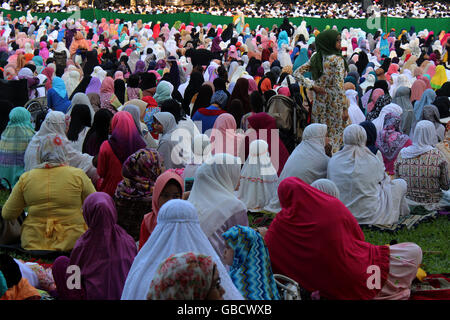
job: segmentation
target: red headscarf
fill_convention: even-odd
[[[364,235],[353,215],[340,200],[312,187],[296,177],[289,177],[282,181],[278,189],[279,198],[282,209],[276,216],[269,228],[265,237],[272,263],[273,272],[283,274],[297,281],[302,287],[311,292],[319,290],[320,296],[327,299],[366,300],[372,299],[376,296],[387,280],[389,269],[390,250],[388,246],[376,246],[364,241]],[[380,271],[380,289],[368,289],[367,281],[374,271],[368,273],[369,266],[378,266]]]
[[[271,138],[271,130],[277,129],[276,124],[276,119],[264,112],[260,112],[249,117],[248,120],[249,126],[256,131],[256,139],[262,139],[267,142],[269,147],[269,151],[274,168],[276,168],[279,177],[289,157],[289,153],[282,141],[278,139],[278,160],[276,155],[272,153],[272,150],[276,151],[277,149],[272,143]],[[247,148],[253,140],[251,136],[246,144],[246,154],[248,154]],[[267,130],[266,133],[263,131]]]

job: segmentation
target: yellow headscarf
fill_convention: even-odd
[[[442,85],[446,82],[447,82],[447,77],[445,68],[443,65],[439,65],[436,67],[436,71],[434,76],[433,77],[430,82],[431,83],[431,87],[435,90],[440,89]]]

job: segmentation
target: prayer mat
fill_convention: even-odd
[[[275,214],[266,211],[256,212],[252,212],[248,211],[249,226],[253,228],[264,227],[268,227],[273,220],[275,216]]]
[[[422,208],[417,214],[411,214],[404,217],[401,217],[397,223],[388,225],[379,224],[367,225],[361,225],[360,224],[361,228],[373,229],[381,231],[385,231],[394,232],[404,228],[406,228],[409,230],[415,227],[419,224],[425,222],[436,219],[438,215],[438,211],[428,211],[428,213],[424,212]]]
[[[450,300],[450,273],[445,273],[443,274],[435,274],[429,275],[421,282],[417,280],[414,281],[411,287],[411,293],[410,300]]]

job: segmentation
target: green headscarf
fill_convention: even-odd
[[[339,35],[338,31],[331,29],[322,32],[318,34],[315,40],[316,52],[312,57],[310,61],[312,76],[313,80],[318,80],[323,73],[323,58],[330,55],[337,55],[343,58],[346,70],[348,70],[348,65],[346,60],[342,56],[340,51],[336,49],[336,42]]]

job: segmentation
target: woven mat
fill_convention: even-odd
[[[428,275],[422,282],[414,281],[411,287],[411,293],[410,300],[450,300],[450,274],[436,274]]]
[[[362,228],[375,229],[375,230],[386,231],[394,232],[399,230],[405,228],[409,230],[417,226],[418,224],[436,219],[438,215],[438,211],[433,211],[426,214],[411,214],[401,218],[397,223],[389,225],[376,224],[370,225],[361,225]]]

